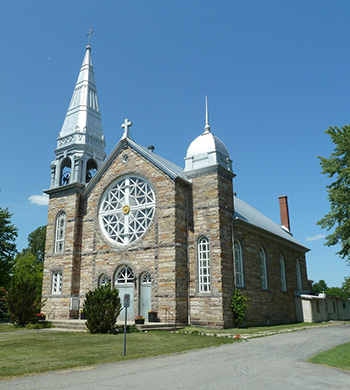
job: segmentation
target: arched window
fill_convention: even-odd
[[[115,284],[122,284],[133,283],[134,281],[134,274],[131,268],[126,266],[125,266],[119,270],[116,274],[115,280]]]
[[[90,181],[97,171],[97,164],[94,159],[90,159],[87,161],[86,172],[86,178],[85,180],[87,184]]]
[[[285,292],[287,290],[286,283],[285,265],[284,257],[281,253],[279,257],[280,271],[280,275],[281,287],[281,291]]]
[[[62,162],[61,166],[60,185],[65,185],[69,184],[71,176],[71,162],[70,158],[66,157]]]
[[[101,274],[98,281],[98,287],[100,287],[105,285],[110,282],[110,280],[108,276],[109,275],[103,274]]]
[[[259,257],[260,269],[261,283],[261,287],[262,289],[267,290],[268,288],[267,275],[266,256],[264,251],[263,248],[260,248],[259,251]]]
[[[55,244],[54,249],[55,247],[55,253],[63,253],[64,249],[65,236],[66,222],[66,215],[63,211],[57,215],[56,221],[55,240]]]
[[[202,237],[198,242],[198,262],[199,284],[199,292],[210,292],[211,285],[210,278],[210,262],[209,245],[209,241],[207,237]]]
[[[234,242],[234,249],[235,263],[234,261],[235,269],[235,283],[236,287],[243,287],[244,285],[243,261],[242,248],[240,242],[236,239]]]
[[[299,260],[296,260],[296,271],[297,283],[298,291],[302,291],[302,287],[301,272],[300,264]]]

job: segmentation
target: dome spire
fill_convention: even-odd
[[[208,103],[208,99],[206,95],[206,119],[205,132],[203,133],[207,133],[210,132],[209,119]]]

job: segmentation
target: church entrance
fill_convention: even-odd
[[[130,267],[124,266],[116,273],[115,282],[115,287],[119,290],[119,294],[121,301],[122,305],[122,309],[119,316],[118,315],[118,320],[125,320],[125,309],[123,308],[124,296],[126,294],[130,294],[130,306],[127,311],[127,320],[133,321],[134,315],[133,309],[134,287],[134,276],[133,272]]]
[[[141,276],[141,280],[140,297],[140,315],[141,315],[146,319],[148,319],[148,313],[151,309],[151,276],[149,273],[145,273]]]

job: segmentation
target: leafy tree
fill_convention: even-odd
[[[121,309],[121,301],[119,295],[119,291],[115,288],[111,288],[110,282],[106,284],[94,290],[95,291],[90,291],[86,294],[83,306],[83,312],[87,318],[86,325],[90,333],[113,333],[116,328],[116,321]]]
[[[314,282],[312,286],[312,290],[314,294],[324,293],[327,289],[328,288],[327,283],[323,280],[319,280],[318,282]]]
[[[245,316],[245,312],[248,307],[247,303],[246,303],[249,299],[238,289],[236,289],[232,297],[230,305],[234,315],[234,320],[237,327],[242,326],[244,322]]]
[[[25,250],[20,254],[18,254],[15,260],[12,277],[7,292],[3,287],[4,297],[7,304],[11,322],[20,326],[24,326],[30,322],[34,316],[41,308],[43,304],[41,301],[42,275],[43,267],[42,263],[38,263],[36,257],[31,253]]]
[[[340,129],[337,127],[330,127],[324,132],[330,136],[335,147],[329,158],[319,157],[322,169],[322,173],[335,180],[331,184],[327,186],[328,197],[330,205],[330,211],[317,223],[323,228],[329,230],[334,229],[333,233],[329,234],[326,238],[326,245],[331,246],[341,243],[341,249],[337,254],[350,263],[350,126],[346,125]]]
[[[0,286],[7,288],[10,278],[13,265],[14,258],[16,254],[16,247],[15,242],[17,235],[17,228],[11,223],[11,219],[12,215],[7,208],[4,209],[0,208]]]
[[[343,290],[339,287],[329,287],[331,288],[327,288],[327,290],[325,292],[327,295],[336,296],[343,299],[347,299],[347,297]]]
[[[350,298],[350,277],[346,277],[343,282],[341,288],[343,292],[346,297],[346,298]]]
[[[46,231],[46,226],[41,226],[29,234],[28,239],[28,250],[34,255],[35,255],[38,260],[38,261],[42,262],[44,261],[45,253]]]

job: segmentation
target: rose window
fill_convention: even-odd
[[[150,225],[153,219],[155,204],[155,196],[150,184],[140,177],[136,176],[127,176],[118,180],[111,185],[104,195],[100,203],[99,216],[100,225],[107,238],[114,243],[125,245],[134,241],[141,237],[146,231]]]

